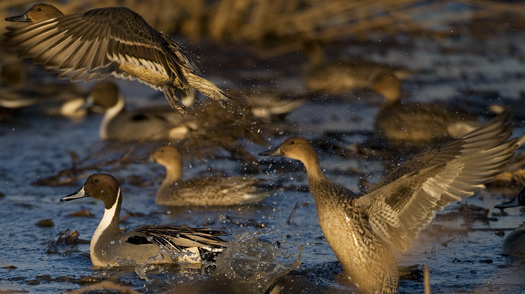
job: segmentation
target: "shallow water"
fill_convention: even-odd
[[[93,270],[89,257],[89,245],[54,244],[65,230],[78,230],[81,239],[89,240],[103,213],[103,204],[89,198],[60,204],[59,199],[79,188],[89,171],[82,171],[79,181],[63,186],[34,186],[33,182],[71,167],[71,151],[81,159],[96,154],[89,162],[113,160],[133,146],[124,144],[108,147],[98,139],[98,126],[102,117],[93,114],[77,124],[63,118],[42,116],[35,110],[24,110],[0,126],[0,191],[4,196],[0,197],[2,230],[0,240],[0,291],[54,293],[82,287],[82,277],[89,276],[102,280],[116,280],[141,292],[185,293],[189,291],[223,293],[263,293],[279,276],[289,274],[279,282],[294,289],[283,293],[352,293],[356,289],[342,278],[342,269],[322,235],[311,195],[303,191],[307,184],[303,168],[296,162],[285,160],[274,162],[265,158],[257,176],[286,187],[258,205],[223,208],[171,208],[156,206],[153,197],[163,175],[162,168],[152,163],[105,167],[95,170],[110,172],[122,181],[124,199],[122,216],[131,214],[121,226],[127,229],[143,224],[185,224],[189,226],[207,226],[228,231],[233,250],[221,258],[215,271],[172,267],[151,269],[133,268],[110,270]],[[340,49],[383,62],[407,67],[419,72],[404,82],[405,91],[415,100],[430,101],[438,100],[455,101],[473,111],[481,112],[488,103],[484,92],[496,92],[499,101],[519,100],[525,90],[523,75],[525,52],[508,48],[525,48],[524,34],[507,33],[486,41],[453,38],[436,41],[422,38],[412,42],[393,44],[387,51],[382,44],[354,44]],[[525,269],[521,260],[501,255],[500,249],[504,236],[524,220],[518,209],[508,210],[508,216],[493,216],[493,206],[507,198],[496,191],[483,191],[462,202],[490,209],[487,220],[472,220],[462,214],[455,218],[450,216],[459,210],[460,204],[451,204],[422,232],[412,248],[398,255],[400,267],[416,265],[420,272],[424,264],[429,264],[432,293],[525,293],[525,283],[521,274]],[[346,146],[353,142],[361,143],[372,136],[372,123],[381,98],[373,93],[348,94],[342,100],[324,96],[295,110],[281,123],[295,126],[295,132],[308,138]],[[216,77],[220,86],[234,87],[237,82],[262,91],[269,88],[296,96],[304,94],[301,77],[305,59],[293,54],[267,61],[258,61],[249,54],[237,54],[245,48],[218,47],[224,67],[218,70],[211,60],[199,59],[209,76]],[[369,180],[376,181],[384,170],[380,158],[342,157],[329,150],[320,151],[321,163],[328,177],[358,192],[358,178],[369,174]],[[207,174],[207,166],[234,175],[247,165],[222,158],[199,162],[185,162],[185,177]],[[118,81],[132,107],[165,101],[150,89],[135,82]],[[402,293],[422,293],[423,279],[419,276],[399,283]],[[94,217],[73,217],[68,214],[83,209],[90,211]],[[55,224],[50,228],[40,228],[35,223],[49,217]],[[270,136],[269,143],[275,146],[290,134]],[[522,136],[525,132],[522,122],[516,120],[515,136]],[[241,69],[235,69],[238,56],[251,61]],[[264,151],[265,147],[248,145],[248,150],[254,154]],[[197,55],[210,48],[204,43],[194,48]],[[328,135],[335,132],[357,132],[339,136],[339,140]]]

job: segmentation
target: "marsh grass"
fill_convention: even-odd
[[[421,35],[439,35],[452,33],[447,25],[451,23],[467,23],[475,19],[491,19],[505,17],[506,21],[514,18],[522,24],[525,7],[517,3],[505,3],[489,0],[460,0],[434,1],[412,0],[381,0],[377,1],[357,0],[230,0],[157,0],[151,1],[129,0],[88,0],[86,1],[49,1],[57,6],[65,13],[73,13],[98,7],[125,6],[132,9],[141,15],[157,30],[169,33],[182,33],[193,41],[205,38],[236,43],[246,43],[266,48],[277,46],[281,49],[272,49],[268,55],[278,55],[289,52],[301,47],[305,40],[314,40],[333,41],[351,36],[358,40],[367,40],[402,34],[414,36]],[[11,0],[0,3],[0,12],[5,15],[16,13],[29,7],[35,1],[21,0]]]

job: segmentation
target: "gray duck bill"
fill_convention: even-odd
[[[270,150],[269,150],[259,153],[260,156],[282,156],[284,155],[280,148],[281,147],[277,147],[277,148]]]
[[[86,194],[83,186],[81,189],[80,189],[76,192],[62,198],[59,200],[62,202],[78,199],[90,196]]]

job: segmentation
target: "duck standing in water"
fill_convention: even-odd
[[[227,242],[218,237],[226,234],[222,232],[205,228],[192,228],[185,226],[164,225],[160,226],[153,225],[141,226],[132,231],[122,234],[119,227],[119,218],[122,201],[122,197],[118,181],[112,176],[108,174],[95,174],[90,176],[78,191],[68,196],[61,198],[61,202],[87,197],[92,197],[103,201],[105,206],[104,215],[90,242],[90,255],[92,262],[95,267],[131,266],[138,265],[166,263],[197,264],[207,261],[213,261],[214,257],[225,249]]]
[[[396,293],[398,288],[398,268],[392,247],[405,252],[423,228],[433,219],[436,210],[443,208],[451,202],[473,195],[502,170],[512,157],[517,148],[516,139],[509,140],[511,133],[511,125],[501,118],[492,121],[468,134],[445,145],[425,155],[426,161],[416,167],[420,155],[415,157],[416,161],[408,163],[408,172],[394,172],[395,176],[373,188],[365,195],[356,195],[345,187],[326,178],[321,171],[318,158],[311,144],[305,138],[289,138],[278,147],[260,154],[266,156],[282,156],[301,161],[306,169],[310,189],[315,201],[320,225],[324,235],[349,277],[363,293]]]
[[[27,26],[19,28],[8,28],[7,39],[8,44],[22,51],[22,56],[32,58],[36,63],[43,64],[46,69],[59,69],[59,77],[65,77],[74,80],[84,80],[101,79],[109,75],[125,79],[136,79],[156,89],[163,91],[170,105],[181,113],[185,112],[182,100],[185,96],[195,96],[196,90],[215,100],[224,101],[230,98],[213,83],[203,78],[201,73],[182,48],[165,34],[158,32],[148,25],[140,15],[125,7],[114,7],[93,9],[83,13],[65,15],[54,6],[46,4],[36,4],[20,16],[7,17],[5,21],[18,22],[30,22]]]

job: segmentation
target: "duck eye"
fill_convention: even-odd
[[[99,182],[99,180],[98,179],[94,179],[93,181],[95,184]]]
[[[40,8],[35,9],[38,11],[36,12],[41,12],[43,10]]]
[[[291,145],[293,145],[295,142],[293,140],[288,143]]]

